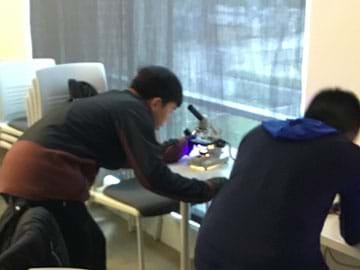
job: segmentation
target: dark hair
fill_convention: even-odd
[[[130,84],[130,88],[132,88],[142,97],[146,100],[154,97],[158,97],[162,98],[163,103],[173,102],[180,106],[182,102],[183,97],[181,84],[179,80],[173,72],[168,69],[164,67],[158,66],[147,66],[138,70],[138,72],[136,76]]]
[[[353,132],[357,133],[360,127],[360,104],[358,98],[352,92],[338,88],[327,88],[322,90],[315,96],[310,104],[306,110],[305,117],[319,120],[337,129],[341,132],[347,133],[348,132]]]

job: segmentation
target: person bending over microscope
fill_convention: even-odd
[[[352,245],[360,242],[360,147],[352,142],[358,133],[360,125],[360,102],[352,93],[338,89],[326,89],[318,94],[311,102],[303,118],[294,120],[265,122],[248,133],[240,144],[229,182],[213,201],[203,221],[197,240],[195,262],[196,270],[210,270],[214,269],[231,270],[322,270],[328,269],[322,257],[320,249],[320,235],[323,225],[336,194],[340,193],[340,225],[341,233],[347,243]]]
[[[152,191],[172,198],[189,202],[204,202],[213,198],[226,179],[222,178],[215,178],[204,181],[186,178],[171,172],[164,162],[169,153],[175,154],[181,150],[181,141],[173,141],[164,149],[156,142],[154,130],[167,122],[172,113],[182,102],[182,87],[176,75],[166,68],[158,66],[150,66],[140,69],[127,91],[110,91],[91,97],[77,100],[66,106],[45,116],[27,131],[5,156],[0,174],[0,191],[8,201],[16,204],[17,199],[25,200],[29,206],[43,206],[53,214],[58,223],[70,256],[71,266],[96,270],[105,269],[105,239],[98,226],[88,212],[84,203],[89,197],[89,188],[93,182],[99,168],[116,169],[130,165],[141,184]]]

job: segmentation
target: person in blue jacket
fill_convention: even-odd
[[[336,194],[340,194],[340,233],[348,244],[353,245],[360,242],[360,147],[353,142],[360,128],[360,107],[358,98],[350,92],[336,88],[323,90],[311,101],[304,118],[283,121],[279,120],[264,122],[249,132],[240,143],[236,160],[229,181],[213,202],[202,223],[197,240],[195,262],[197,270],[219,269],[226,270],[255,270],[260,269],[275,270],[313,270],[328,269],[320,250],[320,235],[324,222],[333,203]]]

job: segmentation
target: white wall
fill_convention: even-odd
[[[308,12],[306,29],[307,33],[305,45],[305,52],[304,81],[305,99],[308,100],[320,88],[328,86],[340,86],[355,91],[360,97],[360,18],[359,14],[360,8],[360,0],[309,0],[307,6]]]
[[[330,86],[339,86],[354,91],[360,98],[360,18],[359,14],[360,8],[360,0],[307,0],[307,7],[306,29],[303,71],[303,89],[304,93],[303,102],[303,109],[317,91],[322,88]],[[338,261],[352,265],[360,265],[360,262],[336,252],[334,252]],[[341,266],[333,261],[330,257],[326,259],[331,269],[341,270],[352,269],[348,267]],[[360,137],[357,142],[360,143]]]
[[[303,71],[303,92],[304,90],[303,109],[316,92],[316,91],[324,87],[331,86],[339,86],[354,91],[360,98],[360,18],[359,14],[360,8],[360,0],[307,0],[307,13],[304,60]],[[360,142],[360,137],[357,141]]]
[[[26,59],[32,57],[32,51],[30,35],[29,6],[29,0],[0,0],[0,60],[5,59]]]

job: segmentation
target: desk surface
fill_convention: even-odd
[[[190,168],[191,167],[187,164],[189,159],[189,157],[188,156],[184,156],[181,160],[176,163],[172,164],[169,165],[169,167],[172,171],[182,175],[183,176],[190,178],[196,178],[200,180],[205,180],[209,178],[216,177],[229,177],[230,175],[233,164],[234,161],[230,158],[229,159],[226,164],[220,165],[217,167],[207,170],[201,170]]]
[[[325,246],[338,251],[352,257],[359,259],[360,257],[360,244],[355,246],[351,246],[347,244],[341,236],[340,233],[339,224],[339,220],[338,216],[333,214],[329,214],[325,222],[321,235],[321,244]]]

